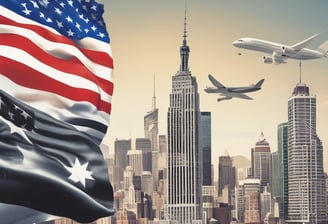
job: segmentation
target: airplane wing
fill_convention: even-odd
[[[240,93],[234,96],[235,97],[243,99],[252,100],[254,99],[245,94]]]
[[[208,77],[210,81],[211,81],[213,85],[220,89],[221,88],[227,88],[225,86],[218,81],[210,74],[209,73]]]
[[[252,100],[254,99],[245,94],[241,93],[236,93],[230,92],[228,93],[220,93],[220,95],[228,97],[232,97],[244,99],[251,100]]]
[[[295,44],[292,46],[291,46],[294,50],[299,51],[309,45],[314,39],[320,35],[320,33],[316,34],[300,42]]]

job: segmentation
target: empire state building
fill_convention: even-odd
[[[168,144],[167,163],[168,171],[167,206],[166,219],[185,224],[198,223],[202,223],[202,198],[201,194],[202,178],[202,153],[199,146],[199,119],[200,115],[198,87],[196,78],[192,76],[188,66],[188,62],[190,49],[187,44],[186,25],[186,18],[185,16],[183,44],[180,48],[180,52],[181,62],[179,71],[172,77],[172,91],[170,95],[170,105],[168,109]]]

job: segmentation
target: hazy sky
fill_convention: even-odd
[[[192,74],[197,78],[199,89],[201,110],[212,112],[212,161],[216,167],[219,156],[226,150],[232,155],[243,155],[250,158],[250,151],[257,141],[262,130],[273,151],[276,151],[277,139],[277,124],[287,121],[287,101],[299,79],[299,67],[298,61],[288,59],[287,64],[277,65],[267,65],[262,62],[263,53],[240,50],[232,46],[232,41],[242,37],[254,37],[292,45],[317,33],[323,33],[309,47],[315,49],[328,38],[328,1],[324,0],[311,1],[303,0],[277,0],[273,1],[253,0],[244,1],[230,0],[187,0],[187,27],[188,33],[187,42],[191,50],[189,64]],[[169,94],[172,88],[171,78],[178,71],[180,63],[179,48],[182,44],[184,13],[184,0],[101,0],[105,5],[105,13],[107,25],[110,34],[114,60],[114,86],[113,107],[109,135],[106,139],[112,153],[114,140],[143,137],[143,117],[151,108],[153,89],[153,76],[156,75],[156,94],[159,111],[159,126],[160,134],[166,134],[167,125],[166,121],[169,102]],[[308,85],[311,93],[317,96],[317,132],[323,143],[326,156],[328,148],[328,58],[303,62],[302,81]],[[248,94],[255,99],[251,101],[235,99],[218,103],[216,94],[206,94],[203,89],[211,85],[207,77],[210,73],[226,86],[241,86],[255,83],[262,78],[266,79],[262,90]]]

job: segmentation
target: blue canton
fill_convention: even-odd
[[[106,30],[105,22],[102,17],[104,12],[103,5],[98,3],[94,0],[1,0],[0,5],[10,9],[20,15],[38,22],[42,24],[53,28],[63,35],[74,40],[79,40],[86,37],[90,37],[109,43],[109,36]]]

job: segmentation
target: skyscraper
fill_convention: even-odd
[[[120,140],[116,139],[114,143],[114,147],[115,159],[114,158],[115,164],[115,170],[119,171],[118,172],[118,180],[116,180],[114,181],[118,183],[113,183],[114,185],[115,190],[116,190],[120,187],[118,187],[123,180],[123,173],[125,169],[128,165],[129,163],[127,155],[128,151],[131,150],[131,139],[125,140]]]
[[[318,223],[320,224],[327,223],[327,209],[326,200],[325,181],[323,169],[323,149],[322,144],[316,132],[316,97],[309,94],[309,87],[302,83],[298,83],[288,101],[288,219],[287,223]]]
[[[151,143],[151,139],[147,138],[136,138],[136,145],[135,143],[136,150],[141,150],[142,152],[142,171],[152,171],[152,158]]]
[[[277,178],[276,180],[278,185],[272,186],[272,191],[273,195],[277,200],[279,204],[279,215],[285,219],[287,219],[288,201],[288,122],[286,122],[278,125],[278,129],[277,133],[278,143],[277,148],[278,146],[277,155],[277,166],[273,169],[272,173],[274,173],[275,171]]]
[[[211,152],[211,112],[201,112],[200,121],[200,150],[202,150],[203,156],[203,185],[209,186],[212,185],[212,173]]]
[[[196,78],[191,75],[188,65],[189,54],[190,50],[187,44],[186,17],[185,22],[183,40],[183,44],[180,48],[180,52],[181,62],[179,71],[172,78],[172,91],[170,95],[170,105],[168,109],[168,159],[167,163],[168,173],[167,215],[167,219],[171,220],[175,220],[179,223],[189,224],[194,223],[202,223],[202,196],[201,192],[202,182],[202,152],[199,148],[199,118],[200,117],[198,87]]]
[[[236,180],[236,170],[234,166],[233,168],[232,162],[233,164],[233,159],[227,154],[223,156],[220,156],[219,159],[218,172],[219,176],[218,181],[219,182],[218,191],[218,195],[220,196],[222,195],[222,191],[227,184],[228,186],[229,192],[235,188]]]
[[[264,137],[263,132],[261,134],[260,140],[256,143],[255,148],[252,148],[251,155],[252,171],[252,175],[255,179],[256,178],[260,179],[262,188],[270,184],[271,166],[271,157],[270,146],[269,144]]]
[[[145,138],[147,138],[151,140],[151,161],[149,161],[149,166],[151,163],[151,170],[153,177],[153,190],[156,191],[158,179],[158,154],[159,156],[157,139],[158,137],[158,110],[156,107],[155,83],[155,77],[154,79],[154,88],[152,102],[152,108],[144,117],[144,130]]]

